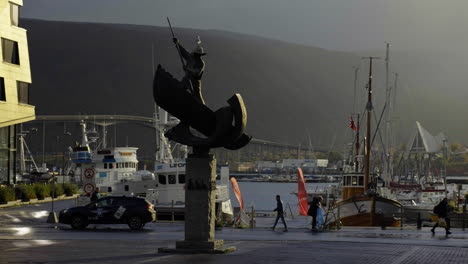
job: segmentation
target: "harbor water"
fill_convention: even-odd
[[[296,195],[291,192],[297,192],[298,187],[298,183],[284,183],[262,182],[238,182],[239,187],[242,194],[243,200],[248,212],[253,205],[256,210],[273,210],[276,206],[275,195],[280,195],[285,207],[289,204],[293,213],[298,213],[298,199]],[[323,189],[337,183],[306,183],[306,187],[307,191],[313,191]],[[230,196],[233,207],[239,207],[238,201],[231,188],[230,192]]]

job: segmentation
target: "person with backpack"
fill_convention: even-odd
[[[435,232],[435,228],[439,226],[439,223],[440,219],[444,219],[446,223],[445,228],[446,232],[446,236],[447,235],[451,234],[450,229],[450,219],[447,214],[451,211],[451,207],[448,203],[448,199],[444,198],[439,204],[435,206],[433,210],[434,214],[437,214],[439,219],[430,231],[434,234]]]
[[[317,222],[317,212],[320,207],[321,209],[321,201],[324,199],[320,196],[318,197],[313,197],[313,199],[311,203],[308,211],[308,215],[311,216],[312,216],[312,232],[317,231],[317,226],[316,228]]]

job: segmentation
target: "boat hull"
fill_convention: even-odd
[[[328,214],[327,222],[331,225],[335,225],[336,221],[338,217],[342,225],[347,226],[400,226],[400,217],[402,209],[401,204],[396,201],[380,197],[370,197],[365,196],[361,197],[353,197],[349,199],[338,202],[332,210],[332,214]]]

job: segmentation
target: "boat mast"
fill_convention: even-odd
[[[386,55],[385,59],[386,75],[385,81],[386,97],[386,101],[385,125],[386,123],[385,132],[385,149],[388,150],[384,154],[384,161],[383,178],[386,183],[389,183],[391,179],[391,148],[390,143],[391,145],[390,136],[391,138],[390,129],[390,123],[391,101],[390,103],[391,93],[389,83],[389,52],[390,44],[386,42]]]
[[[355,172],[359,172],[359,160],[358,158],[360,146],[360,137],[359,133],[360,129],[360,113],[358,113],[357,116],[357,129],[356,134],[355,151]]]
[[[360,113],[358,113],[357,116],[357,125],[356,136],[355,141],[356,139],[355,146],[355,151],[354,164],[355,166],[354,171],[357,172],[359,171],[359,162],[358,158],[360,145],[359,139],[360,121]],[[354,87],[353,106],[353,113],[355,113],[356,98],[357,84],[359,68],[359,66],[355,66],[354,69]]]
[[[366,142],[365,153],[365,161],[364,190],[368,190],[369,185],[370,181],[370,164],[371,140],[371,112],[373,111],[372,96],[372,63],[373,59],[378,59],[378,57],[366,57],[363,59],[369,59],[369,69],[368,92],[368,101],[366,106],[367,116],[367,120],[366,139],[365,144]]]
[[[155,165],[160,159],[159,155],[161,147],[160,141],[159,128],[160,128],[159,123],[160,119],[159,112],[159,108],[155,102],[154,104],[153,123],[155,131]],[[154,42],[152,45],[152,71],[154,75],[155,73],[155,62],[154,58],[155,54],[154,47]]]
[[[154,103],[153,126],[154,124],[155,134],[156,145],[155,152],[155,170],[157,164],[161,162],[174,162],[174,160],[171,152],[171,148],[169,143],[165,137],[164,134],[167,125],[169,125],[168,121],[168,113],[164,110],[159,107],[156,103]],[[152,66],[153,72],[155,75],[154,48],[154,43],[152,46]]]

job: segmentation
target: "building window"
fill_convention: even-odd
[[[107,169],[107,163],[104,163],[104,169]]]
[[[30,84],[28,83],[17,81],[18,95],[18,102],[21,103],[25,104],[29,104],[29,92]]]
[[[19,26],[19,6],[15,4],[11,3],[10,4],[10,11],[11,25],[15,26]]]
[[[0,101],[6,101],[6,96],[5,89],[4,78],[0,77]]]
[[[168,175],[168,180],[169,184],[176,184],[176,175]]]
[[[10,40],[2,38],[2,42],[3,60],[5,62],[10,63],[18,65],[20,64],[19,53],[18,47],[18,43],[15,41]]]
[[[6,150],[0,149],[0,184],[8,183],[9,165],[9,150]]]
[[[177,175],[179,176],[179,184],[184,184],[185,182],[185,174],[181,174]]]
[[[158,175],[158,180],[160,184],[166,184],[166,176],[164,175]]]
[[[14,153],[10,153],[10,150],[12,146],[10,144],[10,140],[12,129],[11,127],[1,127],[0,130],[0,184],[7,184],[10,182],[9,180],[13,172],[15,172],[11,170],[12,157],[14,160],[14,155],[11,155]]]

